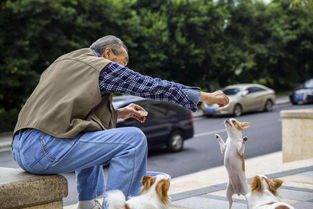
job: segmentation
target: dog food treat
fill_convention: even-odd
[[[138,111],[141,115],[142,116],[147,116],[148,114],[148,112],[140,110]]]

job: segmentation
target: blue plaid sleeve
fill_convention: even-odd
[[[99,80],[100,90],[102,95],[109,93],[124,93],[132,95],[139,96],[150,99],[164,101],[174,103],[182,106],[192,111],[196,111],[198,101],[192,97],[188,96],[188,91],[183,90],[190,87],[186,86],[173,82],[140,74],[126,67],[124,67],[116,63],[112,62],[105,67],[100,74]]]

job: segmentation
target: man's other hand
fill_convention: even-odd
[[[201,92],[200,101],[209,103],[210,104],[217,104],[221,107],[226,106],[229,102],[229,98],[225,95],[223,91],[219,90],[211,93]]]
[[[140,106],[132,103],[127,106],[123,108],[118,109],[117,112],[117,118],[119,119],[123,119],[134,118],[140,122],[142,123],[146,120],[146,116],[142,116],[142,111],[146,112],[145,111],[144,108],[143,108]]]

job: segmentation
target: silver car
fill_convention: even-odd
[[[228,105],[224,107],[220,107],[214,104],[214,105],[206,103],[202,103],[200,107],[204,114],[208,116],[213,115],[226,115],[230,114],[235,116],[239,116],[246,112],[257,111],[272,111],[275,100],[275,91],[265,86],[258,84],[237,84],[228,86],[222,91],[229,97],[230,101]]]

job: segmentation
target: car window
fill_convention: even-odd
[[[135,103],[141,106],[148,112],[148,116],[147,117],[148,119],[164,117],[167,115],[167,109],[163,106],[162,102],[157,101],[145,100],[144,101],[140,101],[136,102]]]
[[[306,81],[304,85],[306,88],[313,88],[313,79]]]
[[[255,91],[254,87],[250,87],[246,89],[248,92],[248,94],[254,93]]]
[[[255,92],[265,91],[266,89],[259,87],[253,87]]]
[[[254,93],[262,91],[265,91],[265,89],[260,87],[251,87],[247,88],[248,93],[251,94],[249,93]]]
[[[167,112],[166,111],[166,115],[171,115],[184,114],[188,111],[182,107],[178,105],[166,102],[162,102],[161,104]]]
[[[226,95],[230,96],[231,95],[235,95],[240,92],[240,89],[238,88],[226,88],[228,89],[224,89],[223,91]]]

